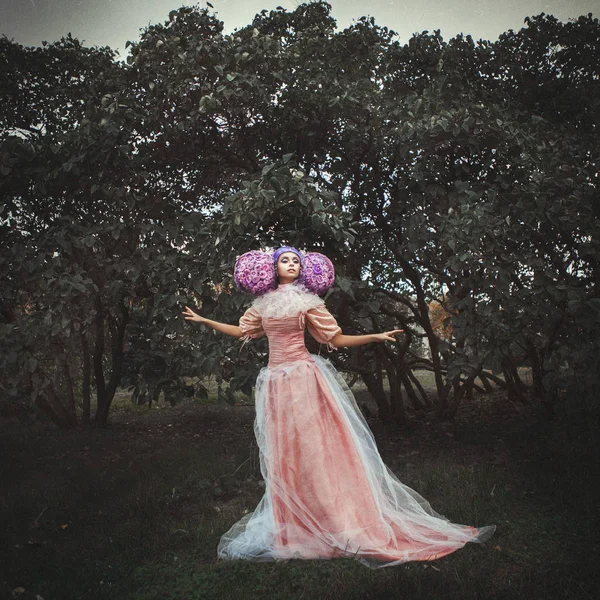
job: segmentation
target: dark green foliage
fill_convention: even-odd
[[[404,422],[406,403],[418,410],[435,406],[441,418],[451,418],[480,377],[484,385],[495,379],[518,402],[528,397],[517,367],[531,368],[534,394],[552,412],[574,389],[586,410],[595,402],[599,296],[598,231],[599,23],[590,15],[564,24],[545,14],[527,19],[523,30],[507,32],[494,43],[459,36],[446,43],[438,32],[418,34],[402,46],[393,32],[365,17],[339,32],[326,2],[313,2],[294,10],[262,11],[249,26],[226,36],[215,15],[194,7],[172,11],[166,23],[149,26],[131,47],[127,62],[116,62],[110,49],[88,49],[70,37],[39,49],[0,40],[1,271],[0,334],[3,403],[36,403],[62,426],[92,419],[91,398],[97,397],[95,420],[105,424],[117,385],[128,384],[137,403],[206,393],[196,382],[211,374],[228,385],[229,401],[237,390],[248,393],[265,350],[260,344],[243,348],[183,323],[179,314],[186,303],[215,318],[234,323],[248,301],[233,289],[231,271],[237,253],[287,242],[328,254],[337,266],[338,282],[327,300],[347,334],[403,327],[408,333],[397,347],[370,347],[333,357],[339,368],[359,374],[377,400],[381,418]],[[432,301],[442,301],[452,321],[452,339],[440,338],[428,314]],[[432,399],[418,387],[412,370],[425,367],[435,373],[436,395]]]

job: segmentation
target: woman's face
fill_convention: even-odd
[[[291,283],[297,279],[300,273],[301,266],[299,257],[293,252],[285,252],[279,256],[277,263],[277,272],[280,284],[284,284]]]

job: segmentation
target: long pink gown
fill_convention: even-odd
[[[350,390],[330,362],[307,352],[304,341],[305,327],[318,342],[326,344],[341,330],[319,297],[294,284],[288,284],[258,298],[239,321],[246,339],[257,339],[266,333],[269,343],[269,363],[259,374],[256,386],[256,416],[254,428],[259,448],[261,470],[265,483],[265,493],[254,512],[246,515],[222,536],[218,549],[219,558],[227,559],[270,560],[295,558],[308,559],[328,559],[336,557],[354,557],[373,569],[413,561],[433,560],[448,554],[471,542],[485,541],[494,532],[494,525],[480,528],[454,524],[435,512],[424,498],[398,480],[381,459],[373,437]]]

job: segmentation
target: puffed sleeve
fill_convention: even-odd
[[[307,311],[307,327],[312,337],[319,343],[329,343],[331,339],[342,331],[335,319],[323,304]]]
[[[265,335],[265,332],[262,326],[262,318],[255,308],[250,307],[242,316],[239,321],[239,326],[243,334],[243,339],[257,339]]]

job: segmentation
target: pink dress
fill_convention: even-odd
[[[318,342],[325,344],[341,331],[321,299],[292,283],[259,297],[239,321],[247,340],[267,335],[269,343],[269,363],[259,374],[256,386],[256,407],[255,432],[259,448],[261,469],[265,484],[265,493],[254,512],[246,515],[221,537],[218,556],[224,559],[272,560],[293,558],[322,559],[353,557],[374,568],[412,561],[432,560],[453,552],[469,542],[480,542],[492,535],[495,526],[479,528],[454,524],[435,512],[424,498],[398,480],[382,461],[371,433],[350,390],[330,362],[307,351],[304,341],[305,327]]]

